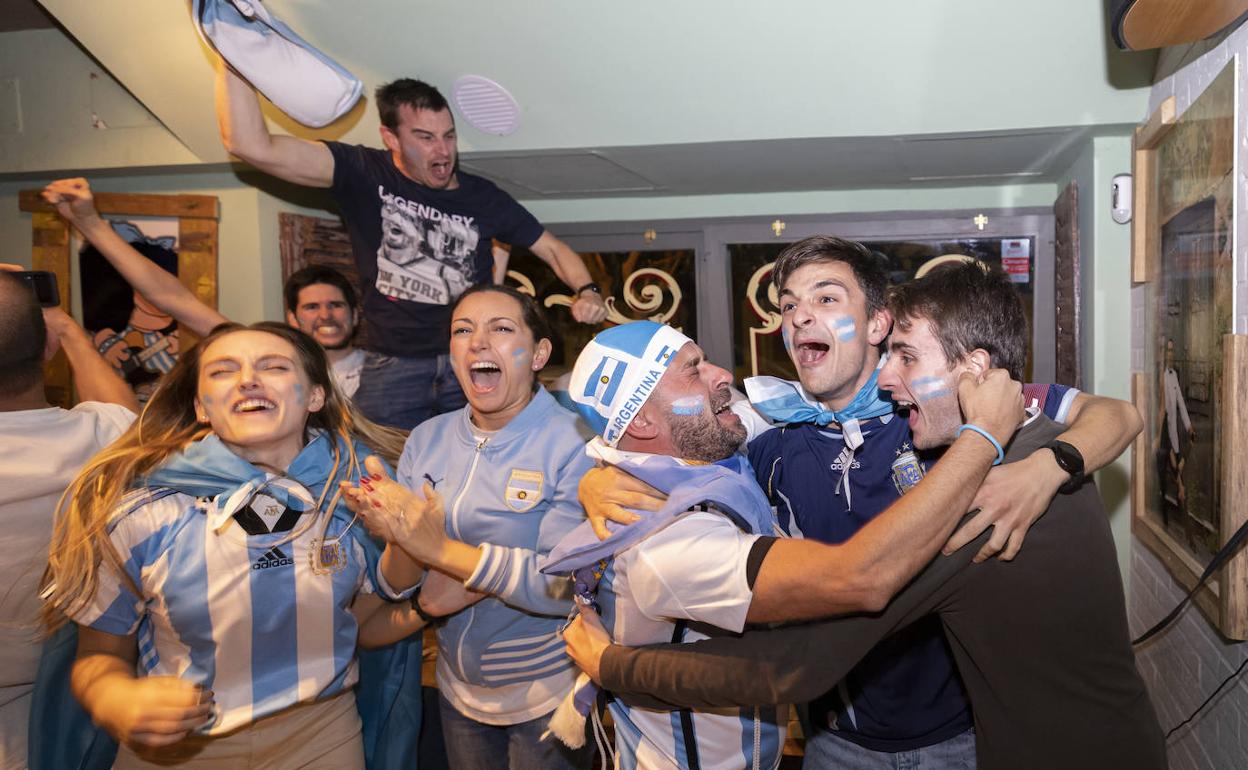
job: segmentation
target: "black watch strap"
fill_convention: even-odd
[[[601,287],[595,282],[592,281],[579,288],[575,292],[577,296],[588,290],[600,295],[602,294]]]
[[[1077,448],[1066,442],[1058,440],[1052,440],[1044,446],[1051,450],[1059,467],[1070,475],[1070,478],[1059,487],[1059,493],[1066,493],[1073,492],[1081,486],[1085,479],[1085,466],[1083,457]]]
[[[428,623],[433,623],[442,619],[443,616],[438,616],[430,614],[421,607],[419,601],[421,593],[420,587],[411,596],[409,601],[412,608],[422,620]]]

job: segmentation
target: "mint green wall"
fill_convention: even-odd
[[[0,78],[16,80],[20,98],[21,132],[0,127],[0,173],[49,169],[86,169],[106,167],[136,167],[200,162],[171,132],[59,29],[0,33]],[[0,115],[10,116],[16,102],[7,90],[0,90]],[[98,116],[109,128],[95,128],[92,121]]]
[[[760,194],[611,198],[525,201],[525,205],[542,221],[547,223],[634,220],[818,214],[904,210],[943,210],[973,208],[1012,208],[1034,206],[1052,206],[1058,189],[1052,182],[973,187],[814,191]]]
[[[1131,171],[1131,139],[1126,136],[1096,138],[1088,142],[1074,163],[1063,175],[1057,188],[1059,192],[1071,180],[1078,184],[1080,241],[1083,284],[1083,313],[1084,385],[1089,392],[1130,401],[1131,362],[1130,225],[1116,224],[1109,215],[1112,176]],[[1109,515],[1124,581],[1129,583],[1130,527],[1130,477],[1131,453],[1129,449],[1115,462],[1097,474],[1096,480]]]
[[[1149,83],[1153,55],[1120,53],[1107,43],[1103,3],[1076,0],[1023,3],[994,0],[931,0],[903,3],[858,3],[815,0],[763,3],[752,0],[683,0],[679,2],[587,3],[576,0],[433,2],[426,0],[376,0],[351,4],[272,0],[265,5],[356,73],[370,87],[403,75],[417,75],[448,90],[461,74],[478,74],[497,79],[513,93],[522,107],[521,129],[502,138],[465,128],[460,139],[464,151],[519,151],[807,137],[904,135],[1138,122]],[[42,4],[202,162],[224,160],[211,113],[211,60],[190,23],[185,4],[159,0],[42,0]],[[376,117],[371,106],[339,127],[351,141],[376,142]],[[61,58],[39,55],[33,60],[50,71],[43,78],[64,81]],[[11,48],[18,36],[55,33],[10,33],[0,47]]]

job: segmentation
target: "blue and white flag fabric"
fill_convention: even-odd
[[[835,423],[839,425],[849,454],[842,462],[843,470],[836,488],[837,495],[844,488],[848,502],[851,494],[847,478],[853,463],[853,454],[865,442],[860,421],[892,414],[896,408],[893,401],[877,387],[879,372],[887,360],[887,356],[883,356],[867,382],[859,389],[851,403],[841,410],[829,410],[809,395],[800,382],[789,381],[774,377],[762,376],[747,378],[744,384],[751,403],[759,412],[775,422],[792,424],[807,423],[825,426]]]
[[[674,328],[651,321],[637,321],[606,329],[595,336],[583,349],[574,366],[567,393],[585,422],[610,446],[615,446],[641,407],[653,392],[666,369],[681,348],[692,340]]]
[[[193,21],[202,38],[224,58],[226,62],[287,115],[305,125],[318,128],[333,122],[352,108],[362,95],[363,85],[352,73],[308,43],[284,23],[275,17],[257,0],[192,0]]]
[[[774,377],[762,376],[747,378],[744,384],[751,403],[758,411],[775,422],[792,424],[809,423],[825,426],[835,422],[840,425],[845,435],[847,444],[854,448],[861,445],[861,436],[858,426],[860,421],[889,414],[895,410],[894,402],[878,388],[878,373],[888,358],[883,356],[869,379],[859,390],[849,405],[839,410],[829,410],[807,393],[800,382],[789,381]]]
[[[595,438],[586,449],[590,456],[621,469],[668,495],[666,503],[657,511],[636,510],[640,520],[628,525],[606,522],[611,534],[606,540],[599,540],[588,521],[582,523],[567,535],[545,556],[538,559],[539,571],[548,574],[571,573],[577,603],[597,609],[597,588],[611,557],[670,525],[695,506],[704,503],[730,518],[740,529],[757,534],[775,534],[779,532],[773,509],[757,483],[754,472],[745,456],[737,454],[716,463],[691,464],[673,457],[620,451]],[[583,746],[585,721],[593,709],[598,690],[593,681],[581,673],[573,690],[556,710],[550,722],[550,732],[572,748]]]

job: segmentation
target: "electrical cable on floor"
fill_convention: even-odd
[[[1185,719],[1166,733],[1165,739],[1168,741],[1173,734],[1196,717],[1218,694],[1226,685],[1238,677],[1248,665],[1248,658],[1246,658],[1233,673],[1221,682],[1218,686],[1206,699],[1206,700]]]
[[[1131,642],[1132,646],[1138,646],[1167,628],[1176,620],[1198,592],[1219,568],[1233,557],[1248,538],[1248,522],[1245,522],[1228,540],[1218,552],[1214,555],[1196,583],[1173,610],[1152,627]],[[1248,665],[1247,657],[1232,674],[1222,681],[1206,699],[1185,719],[1167,732],[1165,738],[1167,742],[1174,733],[1194,719],[1218,694],[1226,685],[1237,678]]]

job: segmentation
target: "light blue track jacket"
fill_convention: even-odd
[[[398,481],[415,490],[428,481],[444,499],[448,535],[469,544],[483,547],[484,554],[475,573],[464,584],[470,588],[492,595],[450,618],[438,633],[439,653],[461,681],[477,686],[494,687],[564,675],[573,667],[556,632],[571,610],[571,585],[566,577],[541,575],[536,563],[585,517],[577,499],[578,481],[593,464],[575,427],[576,417],[539,386],[530,404],[504,428],[478,442],[469,420],[469,407],[431,419],[412,430],[398,466]]]

